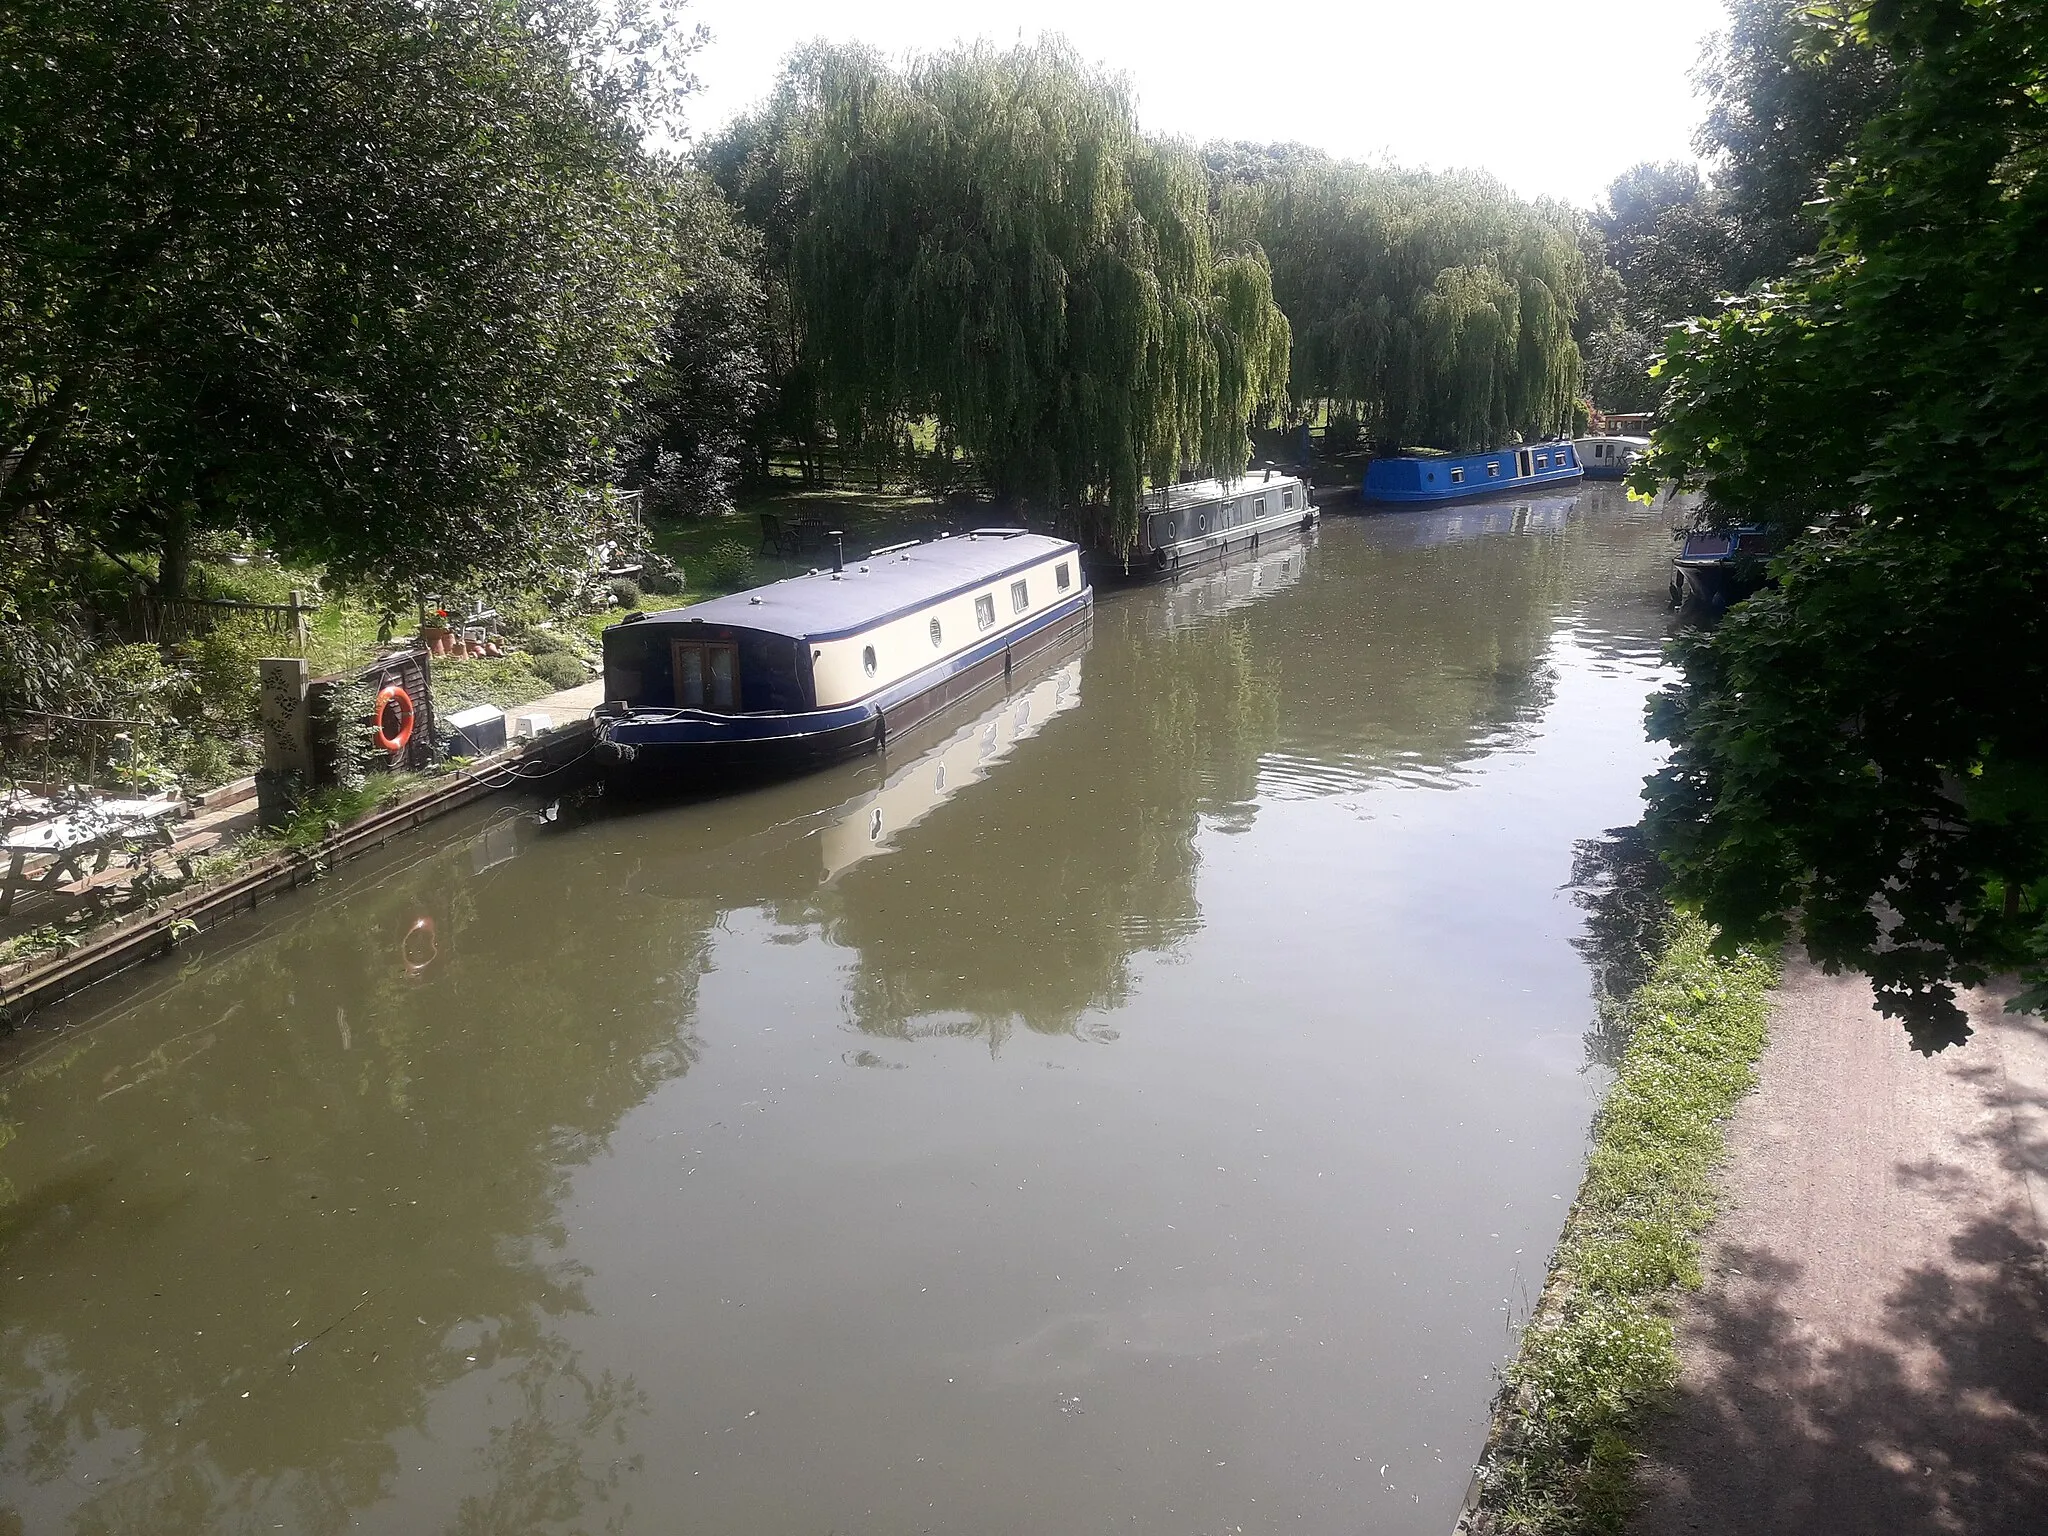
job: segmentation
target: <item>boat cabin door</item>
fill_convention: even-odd
[[[1516,454],[1516,473],[1518,477],[1529,477],[1533,472],[1531,454],[1529,449],[1517,449]]]

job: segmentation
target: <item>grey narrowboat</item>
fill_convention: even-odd
[[[1319,515],[1304,477],[1269,469],[1227,481],[1214,479],[1173,484],[1148,493],[1142,502],[1135,541],[1127,551],[1092,551],[1088,557],[1092,575],[1105,582],[1164,580],[1234,553],[1268,549],[1299,537],[1313,525]]]
[[[878,549],[864,559],[684,608],[630,617],[604,631],[605,699],[595,713],[599,770],[613,784],[647,790],[779,775],[869,751],[1006,676],[1016,663],[1090,622],[1093,596],[1074,543],[1020,530],[1002,529]]]

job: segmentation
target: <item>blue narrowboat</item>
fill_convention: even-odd
[[[1553,441],[1481,454],[1428,456],[1407,455],[1375,459],[1368,464],[1361,488],[1361,501],[1372,504],[1412,504],[1454,501],[1502,492],[1525,492],[1532,487],[1582,479],[1584,471],[1570,441]]]
[[[1679,555],[1674,558],[1668,593],[1673,606],[1694,602],[1718,609],[1753,593],[1765,583],[1771,550],[1769,532],[1760,525],[1744,525],[1724,530],[1686,530]]]
[[[1012,666],[1091,621],[1093,596],[1074,543],[1013,528],[880,548],[855,565],[822,570],[681,609],[633,616],[604,632],[605,700],[595,712],[598,763],[607,780],[626,787],[659,788],[791,772],[865,752],[1010,674]]]

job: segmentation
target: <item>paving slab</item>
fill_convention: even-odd
[[[1788,965],[1757,1087],[1731,1123],[1722,1215],[1706,1240],[1707,1282],[1680,1318],[1681,1392],[1645,1467],[1637,1536],[1704,1532],[2037,1535],[2048,1531],[2048,1021],[2003,1012],[2001,995],[1977,992],[1966,999],[1975,1032],[1967,1044],[1928,1059],[1913,1053],[1903,1027],[1878,1015],[1860,977],[1827,977],[1802,962]]]

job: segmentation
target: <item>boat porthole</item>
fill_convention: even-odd
[[[862,656],[864,671],[870,677],[875,676],[877,669],[877,659],[875,650],[873,646],[868,646],[864,648]]]
[[[930,620],[929,629],[930,640],[934,647],[942,645],[942,627],[939,619],[935,617]]]
[[[1197,534],[1206,533],[1207,523],[1207,518],[1205,513],[1197,515]]]

